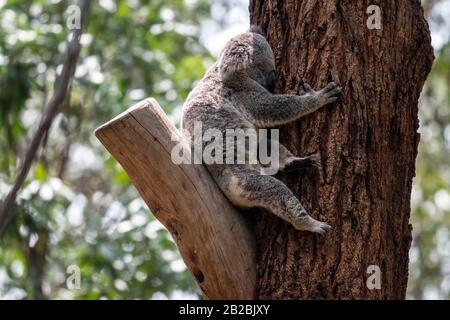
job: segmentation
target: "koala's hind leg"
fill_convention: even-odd
[[[229,170],[228,183],[223,190],[232,203],[239,207],[258,207],[266,209],[292,224],[296,229],[314,232],[323,234],[328,230],[332,227],[326,223],[318,221],[310,217],[299,201],[285,184],[272,176],[262,175],[256,170],[243,166]]]

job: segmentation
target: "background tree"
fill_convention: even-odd
[[[267,30],[268,38],[275,52],[279,74],[277,91],[298,93],[304,80],[318,89],[333,79],[344,88],[342,102],[331,108],[327,108],[283,129],[282,140],[297,154],[320,153],[322,160],[320,174],[304,176],[290,174],[281,176],[298,196],[308,211],[320,220],[330,222],[335,228],[326,237],[320,238],[311,234],[297,232],[287,224],[269,214],[256,219],[258,258],[259,298],[286,299],[363,299],[367,298],[400,299],[405,298],[408,272],[408,254],[411,242],[410,209],[410,197],[419,137],[418,130],[418,99],[433,60],[433,52],[428,28],[419,0],[400,4],[381,0],[376,4],[381,8],[382,29],[374,30],[368,28],[366,12],[372,1],[326,1],[319,5],[316,1],[286,2],[252,0],[250,4],[251,21]],[[381,270],[381,290],[369,290],[366,285],[367,270],[370,265],[377,265]]]

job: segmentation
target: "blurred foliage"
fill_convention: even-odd
[[[124,172],[93,136],[94,129],[132,104],[148,96],[154,96],[176,123],[179,119],[181,106],[194,82],[201,78],[212,57],[199,40],[203,27],[213,33],[224,26],[230,18],[225,14],[236,1],[213,1],[214,8],[208,0],[119,0],[93,1],[87,33],[82,37],[83,49],[77,69],[70,98],[55,122],[35,165],[20,193],[14,216],[1,240],[0,249],[0,297],[26,299],[113,299],[198,297],[198,292],[168,233],[150,214]],[[66,8],[74,1],[36,0],[31,3],[14,0],[0,0],[0,198],[4,197],[14,180],[18,162],[42,112],[45,103],[52,92],[53,83],[63,61],[67,37]],[[408,298],[450,298],[450,88],[450,34],[447,29],[436,53],[436,61],[422,96],[420,111],[422,137],[412,198],[414,234],[408,292]],[[445,3],[450,8],[449,0],[423,0],[433,29],[446,28],[449,22],[445,11],[438,7]],[[81,290],[68,290],[66,283],[70,265],[79,266],[81,271]],[[216,20],[217,28],[211,28],[210,15]]]
[[[185,2],[181,0],[121,1],[103,0],[93,2],[87,31],[81,40],[84,46],[76,72],[70,99],[55,122],[39,158],[20,195],[16,212],[3,237],[0,252],[0,296],[14,298],[77,298],[81,299],[152,298],[176,297],[182,292],[193,297],[198,297],[196,288],[182,261],[170,236],[150,214],[124,172],[93,136],[94,129],[124,110],[128,106],[148,96],[154,96],[169,114],[174,114],[174,120],[194,81],[201,78],[211,58],[207,50],[199,42],[201,20],[209,16],[209,4],[205,0]],[[75,1],[34,1],[31,5],[25,1],[0,1],[0,173],[0,196],[3,197],[13,182],[17,161],[22,157],[26,143],[34,131],[44,105],[52,91],[54,79],[63,62],[68,32],[66,25],[67,9]],[[80,290],[68,290],[66,284],[67,268],[70,264],[80,266],[82,283]]]
[[[412,197],[413,217],[413,244],[410,254],[411,265],[410,272],[409,293],[412,298],[422,299],[429,298],[441,298],[450,299],[450,175],[450,79],[450,44],[446,46],[436,52],[436,60],[422,96],[420,116],[421,120],[421,140],[417,162],[415,183]]]
[[[408,298],[415,299],[450,299],[450,120],[450,0],[423,0],[424,5],[431,29],[436,58],[431,72],[425,85],[420,103],[420,127],[421,139],[416,167],[416,176],[412,196],[412,208],[413,242],[410,254],[410,273],[408,287]]]

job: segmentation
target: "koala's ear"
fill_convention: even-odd
[[[255,25],[251,25],[249,29],[249,32],[256,33],[261,35],[265,37],[266,35],[261,26]]]
[[[225,48],[220,57],[219,62],[219,69],[220,77],[224,80],[228,79],[237,72],[245,71],[248,68],[252,61],[252,47],[247,44],[243,43],[232,43]]]

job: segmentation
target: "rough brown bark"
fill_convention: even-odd
[[[268,38],[276,55],[278,72],[278,92],[298,93],[304,80],[318,89],[332,79],[343,86],[343,100],[336,105],[322,110],[282,129],[282,142],[296,154],[301,155],[319,152],[322,160],[320,173],[310,175],[290,174],[281,177],[294,191],[313,217],[332,223],[334,229],[324,237],[297,231],[272,215],[263,213],[257,218],[256,231],[257,237],[258,297],[264,299],[404,299],[406,290],[408,271],[408,253],[411,241],[410,208],[410,196],[419,139],[418,128],[418,100],[422,87],[433,61],[433,55],[428,27],[419,0],[393,1],[389,0],[359,1],[352,0],[302,1],[250,0],[251,21],[267,30]],[[368,5],[380,5],[382,12],[382,30],[369,30],[366,26]],[[381,269],[381,290],[368,290],[366,285],[368,265],[378,265]]]
[[[256,276],[254,245],[254,236],[243,217],[233,207],[218,188],[203,165],[184,164],[178,165],[171,160],[171,152],[178,141],[171,141],[174,133],[185,146],[185,156],[190,152],[189,145],[181,136],[154,99],[146,99],[97,129],[96,135],[127,172],[140,194],[158,220],[165,225],[172,235],[185,262],[206,299],[253,299],[255,294]]]

